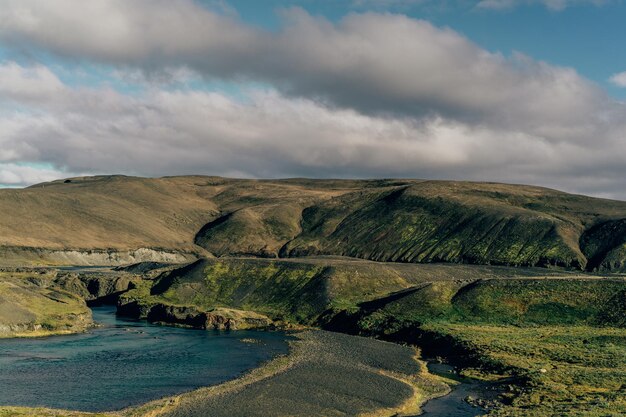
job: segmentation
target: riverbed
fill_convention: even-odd
[[[468,378],[456,378],[456,382],[451,387],[451,392],[445,396],[432,399],[422,406],[422,412],[421,416],[434,417],[474,417],[486,414],[485,409],[470,404],[465,400],[469,397],[478,398],[488,397],[494,400],[497,396],[496,384],[491,383]],[[428,369],[430,373],[439,375],[448,378],[455,374],[455,368],[447,364],[432,362],[428,362]]]

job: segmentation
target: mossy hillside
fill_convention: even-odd
[[[553,317],[559,323],[622,323],[622,300],[625,296],[625,281],[620,278],[594,277],[541,269],[523,269],[465,265],[380,263],[333,258],[315,258],[291,260],[240,258],[204,259],[165,273],[155,281],[145,281],[121,297],[124,304],[134,302],[145,307],[160,304],[179,306],[193,306],[206,311],[219,307],[256,311],[276,319],[303,324],[315,324],[323,315],[325,320],[342,311],[363,316],[360,303],[372,302],[367,312],[414,320],[448,320],[488,323],[548,323]],[[393,296],[393,302],[384,301],[387,295],[407,291]]]
[[[295,257],[323,253],[324,238],[328,237],[339,227],[342,222],[357,210],[375,202],[386,194],[393,191],[397,187],[385,187],[383,188],[368,188],[363,190],[355,191],[327,200],[320,204],[313,205],[304,209],[301,216],[301,232],[295,240],[286,242],[279,255]]]
[[[194,279],[178,280],[158,297],[170,303],[189,303],[202,307],[223,306],[260,312],[281,320],[287,320],[295,323],[310,324],[321,314],[329,308],[353,308],[359,302],[409,285],[404,279],[392,272],[379,274],[367,272],[366,268],[350,268],[346,266],[326,266],[314,264],[275,261],[267,262],[257,262],[253,260],[208,260],[203,265],[202,282]]]
[[[515,388],[504,396],[508,405],[488,414],[496,416],[617,416],[626,414],[626,332],[624,318],[626,314],[626,280],[605,279],[520,279],[435,282],[372,310],[372,303],[361,303],[361,311],[348,316],[356,332],[408,343],[418,343],[433,356],[447,351],[465,367],[464,374],[485,379],[514,378],[507,383]]]
[[[456,324],[425,324],[424,329],[453,337],[458,342],[468,346],[482,357],[483,361],[499,364],[502,369],[514,369],[514,375],[526,381],[522,388],[517,388],[506,394],[511,401],[506,407],[490,412],[489,416],[508,417],[536,416],[540,417],[557,416],[601,417],[626,415],[626,328],[580,326],[534,326],[528,327]],[[466,369],[463,374],[475,377],[491,379],[499,377],[481,369]]]
[[[499,184],[438,181],[327,181],[288,180],[271,182],[226,181],[218,193],[206,196],[220,209],[221,216],[204,226],[196,236],[195,243],[216,255],[251,255],[267,257],[285,256],[296,257],[317,254],[347,256],[380,261],[419,262],[444,262],[522,266],[557,266],[584,270],[591,258],[604,270],[620,269],[626,259],[626,251],[618,244],[611,250],[597,251],[581,250],[581,244],[588,249],[599,240],[606,240],[601,234],[588,232],[605,222],[617,222],[626,217],[626,203],[589,198],[536,187]],[[626,230],[620,230],[616,239],[625,241]],[[592,262],[588,269],[597,268]]]
[[[623,219],[614,221],[608,221],[600,223],[586,231],[581,238],[581,248],[583,252],[589,260],[589,268],[604,271],[626,271],[626,220]]]
[[[280,249],[285,242],[295,237],[300,232],[299,219],[303,207],[297,204],[286,204],[280,204],[259,206],[241,209],[223,216],[204,226],[195,237],[195,243],[216,255],[255,255],[267,257],[277,257]]]
[[[83,299],[51,284],[51,277],[43,276],[33,276],[27,273],[0,273],[0,337],[33,336],[80,331],[92,324],[90,311]]]
[[[381,194],[372,202],[358,207],[346,216],[345,205],[337,205],[332,202],[325,203],[328,207],[308,211],[303,214],[303,234],[283,248],[283,253],[292,255],[313,254],[336,254],[383,261],[418,262],[463,262],[481,264],[495,264],[521,266],[544,266],[555,265],[583,269],[587,263],[572,236],[580,234],[581,225],[540,212],[498,202],[481,205],[471,199],[465,200],[426,194],[420,189],[425,185],[419,184],[411,187],[403,187]]]
[[[444,262],[522,266],[558,266],[575,269],[622,270],[626,262],[626,203],[574,195],[538,187],[515,185],[446,181],[396,180],[359,181],[293,179],[287,180],[243,180],[195,176],[152,179],[114,176],[80,178],[37,185],[23,190],[1,190],[0,246],[8,261],[18,263],[42,257],[42,262],[92,262],[87,255],[96,252],[121,261],[140,249],[144,260],[163,260],[167,257],[195,254],[224,256],[247,255],[266,257],[288,256],[297,257],[314,254],[341,255],[380,261],[418,262]],[[54,257],[46,258],[48,251],[56,251]]]
[[[304,268],[290,264],[278,265],[274,263],[256,264],[233,262],[214,262],[206,261],[197,266],[202,269],[200,276],[188,275],[178,280],[164,292],[158,295],[166,302],[187,303],[203,308],[224,307],[256,311],[277,318],[305,322],[327,303],[324,290],[325,282],[324,278],[325,268],[311,265]]]
[[[352,187],[366,186],[366,183],[346,181],[303,180],[263,181],[227,180],[230,184],[209,197],[220,207],[222,215],[201,228],[194,239],[195,243],[217,256],[228,255],[252,255],[264,257],[277,257],[282,246],[300,233],[301,212],[308,207],[350,191]]]
[[[362,313],[360,325],[363,330],[394,332],[393,326],[405,326],[404,322],[423,323],[441,322],[452,323],[506,325],[576,325],[623,326],[626,313],[626,306],[623,302],[626,294],[626,281],[620,278],[619,279],[495,279],[470,281],[445,281],[431,283],[408,295],[390,303],[372,312]]]
[[[155,282],[145,281],[121,297],[123,303],[136,302],[147,307],[158,303],[180,306],[194,306],[205,310],[222,307],[256,311],[280,320],[286,320],[293,323],[308,324],[314,323],[320,315],[328,310],[356,310],[358,303],[378,298],[392,292],[407,289],[436,275],[444,279],[459,276],[473,276],[476,268],[486,274],[496,274],[487,267],[394,265],[335,259],[284,260],[223,258],[202,260],[162,275]]]

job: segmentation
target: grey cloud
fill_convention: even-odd
[[[272,84],[288,95],[317,98],[329,104],[371,114],[399,115],[403,117],[430,117],[435,115],[477,125],[486,123],[542,136],[549,140],[583,140],[596,135],[614,115],[615,106],[602,90],[570,69],[551,66],[520,55],[509,58],[485,51],[454,31],[435,27],[427,22],[396,15],[371,13],[349,15],[337,24],[311,16],[299,8],[283,11],[284,25],[276,34],[248,26],[234,18],[214,13],[189,0],[111,0],[103,2],[83,2],[34,0],[0,0],[0,39],[17,44],[34,45],[64,55],[141,68],[149,72],[182,65],[193,69],[210,78],[264,81]]]
[[[62,87],[53,91],[45,86],[59,84],[58,80],[48,78],[45,70],[34,71],[23,67],[24,76],[42,87],[37,97],[21,95],[16,90],[9,99],[0,89],[4,102],[27,108],[26,112],[0,113],[0,170],[5,169],[1,176],[16,183],[70,172],[93,173],[121,173],[156,176],[194,173],[252,177],[308,176],[313,177],[398,177],[454,178],[542,184],[572,191],[600,193],[626,197],[621,182],[624,172],[624,145],[618,136],[606,138],[606,145],[599,149],[592,143],[551,142],[540,136],[486,125],[478,126],[436,116],[418,119],[406,117],[387,117],[363,114],[349,109],[336,109],[314,100],[284,96],[275,91],[254,91],[243,101],[220,94],[194,91],[166,91],[154,89],[135,97],[126,96],[111,90]],[[31,172],[28,177],[16,167],[23,161],[44,164],[44,172]],[[28,88],[24,82],[15,83]]]
[[[117,66],[119,75],[152,85],[145,94],[131,98],[111,90],[69,89],[44,67],[25,68],[10,63],[0,67],[0,107],[27,107],[24,113],[0,112],[0,163],[11,164],[20,161],[48,161],[60,170],[79,172],[119,172],[148,175],[195,173],[267,177],[288,176],[406,176],[492,180],[535,183],[579,191],[626,196],[621,180],[624,176],[626,110],[596,85],[578,75],[573,69],[556,67],[519,54],[508,57],[486,51],[454,31],[398,15],[369,13],[349,15],[336,25],[298,9],[284,10],[284,27],[273,33],[246,25],[232,16],[214,13],[189,0],[113,0],[94,2],[31,0],[0,0],[0,41],[6,46],[43,49],[70,58],[92,60]],[[188,71],[210,78],[265,82],[274,86],[275,91],[254,94],[243,102],[219,94],[194,91],[159,90],[159,83],[186,78]]]

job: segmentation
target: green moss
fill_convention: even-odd
[[[489,414],[495,416],[617,416],[626,414],[626,329],[579,326],[558,326],[522,327],[451,324],[426,325],[426,329],[449,335],[470,345],[486,359],[517,370],[516,374],[528,380],[524,388],[513,399],[510,405]],[[488,378],[482,371],[467,371],[473,375]]]
[[[465,374],[492,380],[500,377],[489,373],[499,370],[519,377],[525,383],[508,395],[512,403],[488,415],[498,416],[617,416],[626,414],[626,331],[623,316],[626,281],[619,279],[594,280],[590,279],[508,279],[467,282],[444,281],[431,284],[377,309],[353,314],[358,317],[357,326],[362,333],[411,342],[410,335],[417,331],[448,337],[446,345],[454,343],[465,351],[473,353],[481,366],[475,369],[466,369]]]
[[[556,265],[571,268],[585,268],[586,260],[579,249],[577,240],[567,236],[580,234],[580,228],[573,218],[571,222],[562,216],[551,216],[514,205],[521,202],[496,196],[497,202],[482,195],[467,197],[442,191],[439,195],[422,184],[369,194],[365,197],[359,193],[342,197],[346,204],[330,201],[303,213],[303,232],[286,246],[285,252],[294,255],[305,253],[335,254],[384,261],[421,262],[457,262],[522,266],[541,266]],[[350,211],[345,210],[348,202],[355,208]]]
[[[412,294],[384,307],[383,312],[398,319],[404,319],[421,322],[441,321],[471,323],[498,324],[536,324],[540,325],[555,324],[621,325],[624,317],[614,314],[626,289],[626,282],[622,280],[544,279],[509,279],[505,280],[487,280],[468,283],[447,281],[433,283]],[[626,308],[622,305],[620,312]]]
[[[23,336],[39,336],[49,334],[82,331],[91,324],[91,313],[83,299],[75,295],[55,287],[52,281],[44,279],[38,284],[32,282],[27,278],[33,278],[26,274],[15,273],[17,274],[4,274],[0,283],[0,328],[5,327],[16,329],[11,331],[0,331],[0,337]]]

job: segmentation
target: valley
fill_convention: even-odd
[[[279,415],[417,415],[426,400],[447,394],[456,381],[467,377],[493,387],[495,394],[463,398],[479,415],[508,416],[617,416],[626,414],[626,277],[624,273],[626,254],[626,203],[572,195],[542,188],[499,184],[402,180],[234,180],[212,177],[181,177],[149,179],[116,176],[80,178],[34,186],[24,190],[0,190],[2,269],[0,273],[0,337],[23,337],[86,332],[95,326],[88,306],[115,305],[119,317],[210,332],[285,331],[294,337],[287,356],[280,356],[230,382],[107,413],[122,416],[194,416],[212,409],[215,415],[255,415],[251,407],[263,398],[274,399],[263,406]],[[0,405],[0,416],[84,415],[76,412],[8,407]],[[429,373],[423,359],[451,366],[443,377]],[[309,395],[315,386],[316,400],[307,401],[303,393],[290,390],[296,380]],[[394,385],[394,396],[374,387]],[[339,366],[346,366],[345,373],[335,374]]]

